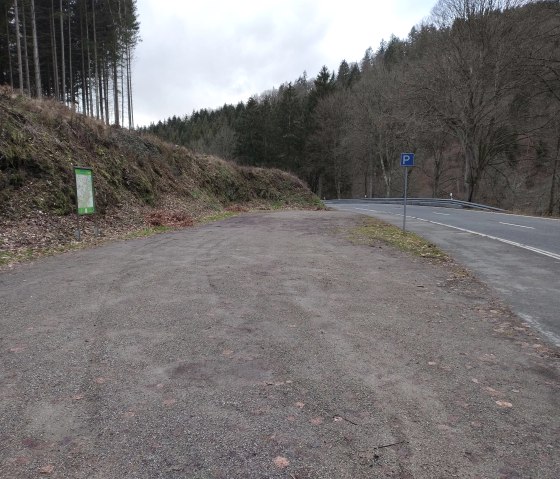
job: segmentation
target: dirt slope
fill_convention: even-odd
[[[101,214],[102,229],[107,234],[168,222],[185,224],[201,215],[248,207],[270,208],[289,207],[317,207],[319,202],[299,179],[282,171],[240,167],[217,158],[199,155],[151,137],[139,135],[124,129],[110,128],[101,123],[78,114],[53,101],[38,101],[15,95],[12,90],[3,88],[0,94],[0,252],[53,247],[73,240],[75,200],[73,166],[88,166],[94,168],[97,206]]]

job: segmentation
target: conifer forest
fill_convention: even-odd
[[[107,124],[132,127],[134,123],[132,76],[132,61],[134,49],[139,39],[139,25],[136,12],[136,0],[2,0],[0,11],[0,84],[8,84],[26,96],[55,98],[79,112],[102,120]]]

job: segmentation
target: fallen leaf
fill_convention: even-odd
[[[24,351],[25,349],[25,347],[12,347],[14,348],[10,348],[10,352],[14,353],[18,353]]]
[[[343,418],[339,416],[336,416],[333,418],[334,422],[339,422],[343,421]]]
[[[161,383],[158,383],[156,386],[157,389],[161,389],[165,386]]]
[[[429,364],[427,365],[434,366],[436,365],[436,362],[434,362],[431,361],[427,363]]]
[[[501,393],[493,388],[491,387],[485,387],[485,389],[489,394],[493,396],[500,395]]]
[[[499,407],[506,408],[511,408],[513,407],[512,403],[505,401],[497,400],[496,403]]]
[[[234,351],[229,349],[227,349],[222,352],[222,355],[226,356],[230,356],[234,354]]]
[[[76,401],[84,399],[85,396],[80,394],[81,395],[76,395],[72,397],[73,398],[71,399]]]
[[[309,421],[314,425],[319,425],[323,423],[323,419],[320,417],[315,417],[317,418],[313,418]]]
[[[98,384],[104,384],[106,381],[106,379],[102,377],[99,377],[95,379],[95,382]]]
[[[471,381],[476,384],[479,384],[479,380],[475,378],[471,378]]]
[[[301,409],[303,408],[305,404],[302,402],[296,402],[295,405],[296,407]]]
[[[291,421],[292,422],[296,420],[295,416],[290,415],[290,416],[287,417],[288,421]]]
[[[273,461],[277,468],[282,469],[283,469],[289,466],[290,462],[289,461],[287,458],[281,456],[277,456]]]
[[[42,474],[48,475],[53,473],[55,468],[54,469],[54,465],[50,464],[45,466],[44,466],[39,469],[39,473]]]
[[[166,406],[170,406],[174,405],[177,401],[176,399],[167,399],[163,401],[163,404]]]
[[[131,418],[135,416],[135,412],[131,411],[128,411],[123,414],[125,418]]]

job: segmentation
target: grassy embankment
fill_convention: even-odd
[[[0,265],[116,239],[143,236],[175,228],[223,218],[252,209],[304,208],[322,208],[322,204],[298,178],[279,170],[242,167],[211,156],[196,154],[189,150],[123,129],[109,127],[100,122],[75,113],[58,103],[48,100],[38,101],[17,95],[10,89],[2,88],[0,96]],[[93,217],[83,218],[84,240],[79,243],[75,240],[75,200],[73,166],[88,166],[94,169],[98,221],[103,237],[95,239],[93,233]]]

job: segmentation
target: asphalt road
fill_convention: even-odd
[[[530,478],[557,479],[560,468],[560,380],[557,349],[548,346],[506,309],[485,285],[446,264],[437,264],[382,246],[351,243],[351,230],[363,221],[360,215],[337,211],[291,212],[248,214],[218,223],[48,258],[0,274],[0,478],[143,479],[228,479],[232,478],[341,479]]]
[[[517,314],[531,324],[556,345],[560,346],[560,220],[462,209],[407,205],[407,229],[422,235],[447,251],[496,289]],[[326,202],[331,207],[377,217],[402,227],[403,221],[403,205],[373,204],[361,201]]]

